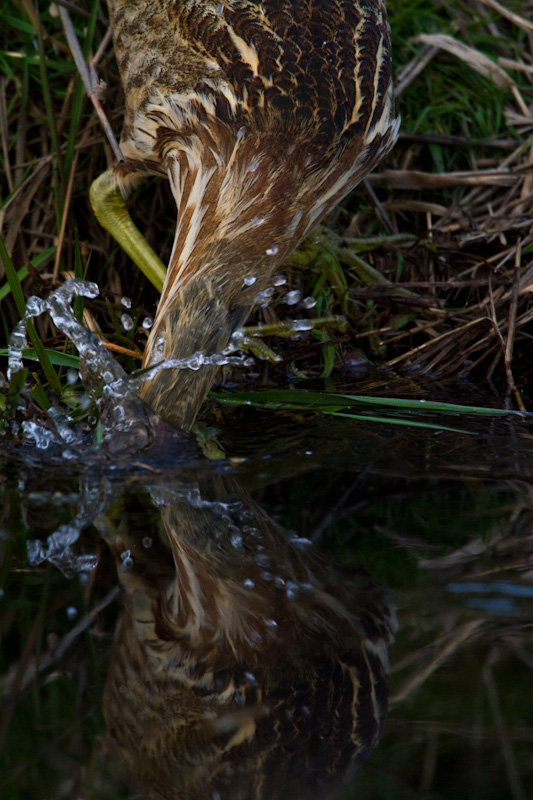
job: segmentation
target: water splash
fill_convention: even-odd
[[[44,542],[40,540],[27,540],[27,552],[29,564],[34,567],[46,561],[53,564],[68,577],[72,577],[75,573],[92,571],[97,565],[98,560],[95,554],[76,554],[72,548],[79,538],[82,530],[87,527],[100,515],[106,510],[114,497],[111,483],[99,476],[92,480],[91,475],[86,475],[81,483],[77,514],[70,522],[60,525]]]
[[[207,356],[200,351],[182,359],[163,359],[163,338],[156,356],[160,361],[152,366],[128,375],[106,349],[101,340],[78,321],[72,309],[73,300],[78,297],[95,298],[100,293],[97,284],[75,279],[65,283],[45,300],[35,297],[28,298],[26,315],[15,327],[9,346],[9,377],[23,369],[23,351],[27,346],[27,320],[49,312],[54,324],[76,345],[80,358],[80,376],[87,393],[81,400],[87,408],[91,401],[95,403],[100,413],[99,428],[104,448],[112,454],[139,452],[153,442],[155,428],[161,424],[158,418],[141,400],[139,394],[144,384],[164,369],[187,369],[196,371],[207,366],[242,365],[247,357],[243,354],[233,355],[242,346],[243,338],[235,337],[224,351]],[[53,406],[49,413],[61,441],[70,445],[82,444],[83,435],[75,431],[74,420],[60,408]],[[26,426],[25,431],[40,450],[50,446],[52,436],[45,427],[34,424]]]
[[[102,435],[107,449],[115,453],[125,450],[140,450],[151,442],[150,414],[137,395],[136,387],[130,386],[127,374],[108,352],[97,336],[81,324],[73,313],[72,304],[75,298],[82,297],[92,299],[98,296],[99,289],[96,283],[75,279],[63,284],[45,300],[35,297],[28,298],[26,315],[17,325],[11,337],[9,353],[9,376],[22,369],[22,352],[27,345],[27,320],[48,312],[57,328],[63,332],[75,345],[80,357],[80,374],[89,398],[94,400],[99,406]],[[79,438],[71,426],[72,419],[57,407],[53,407],[49,413],[62,440],[67,443],[78,444]],[[36,428],[29,428],[29,434],[42,445],[44,441]]]
[[[45,300],[35,297],[28,299],[26,313],[13,332],[9,347],[9,376],[23,369],[23,351],[27,345],[27,320],[49,312],[54,323],[76,346],[80,359],[79,374],[86,393],[79,396],[79,403],[86,411],[92,402],[99,411],[99,420],[87,418],[90,425],[98,424],[98,436],[104,450],[112,456],[126,455],[142,451],[153,444],[164,425],[139,397],[143,387],[164,369],[200,371],[203,367],[237,366],[250,365],[250,357],[243,352],[248,342],[244,329],[235,331],[227,347],[222,351],[207,355],[200,351],[179,359],[164,359],[164,339],[162,335],[154,348],[155,362],[148,367],[128,375],[108,351],[101,340],[78,321],[72,309],[73,300],[78,297],[95,298],[100,293],[97,284],[75,279],[65,283]],[[76,448],[87,444],[87,426],[83,429],[62,406],[52,406],[48,414],[57,434],[55,443],[63,446],[63,458],[74,457]],[[26,436],[34,441],[38,449],[47,449],[52,442],[53,436],[47,427],[34,423],[23,428]],[[267,307],[276,290],[271,286],[256,295],[256,302]],[[309,320],[294,320],[288,325],[292,331],[307,331],[313,327]],[[68,380],[73,384],[79,379],[75,369]]]

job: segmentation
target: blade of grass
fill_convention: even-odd
[[[325,415],[348,418],[354,420],[369,421],[397,425],[452,432],[467,435],[478,435],[477,432],[467,430],[438,424],[418,421],[410,419],[403,419],[392,417],[381,417],[373,415],[331,411],[325,411]]]
[[[14,414],[17,408],[21,392],[24,387],[28,374],[28,369],[23,369],[13,374],[10,381],[8,391],[8,415]]]
[[[52,365],[78,369],[80,366],[78,356],[68,354],[48,349],[44,349]],[[31,348],[27,348],[22,351],[22,359],[33,361],[41,361],[35,349]],[[9,353],[8,348],[0,348],[0,357],[7,357]]]
[[[56,395],[60,398],[62,391],[61,383],[58,376],[51,363],[47,353],[40,339],[36,329],[31,319],[27,319],[26,324],[27,332],[32,342],[47,380]],[[17,273],[4,245],[2,238],[0,236],[0,257],[4,264],[7,278],[21,318],[24,318],[26,311],[26,305],[21,285]]]
[[[76,140],[79,128],[83,103],[85,92],[85,88],[81,77],[78,77],[74,93],[68,134],[67,147],[65,154],[65,173],[69,173],[74,157]],[[92,47],[96,23],[97,18],[100,6],[99,0],[94,0],[88,20],[85,24],[85,33],[82,50],[87,61],[90,51]]]
[[[305,409],[329,413],[355,406],[367,405],[414,411],[434,412],[457,415],[510,416],[529,417],[533,415],[527,412],[513,411],[477,406],[471,406],[421,400],[327,393],[307,391],[284,391],[267,390],[256,392],[237,392],[230,394],[212,392],[210,395],[223,402],[236,405],[252,405],[265,408],[284,409]]]
[[[42,410],[47,411],[52,405],[40,381],[39,376],[35,373],[31,376],[34,378],[35,384],[31,390],[31,394],[33,399]]]
[[[39,69],[41,80],[41,85],[52,147],[52,151],[55,157],[53,161],[54,166],[53,175],[53,189],[56,201],[55,205],[56,209],[60,209],[62,205],[59,201],[59,188],[55,175],[59,175],[59,185],[64,186],[63,164],[56,124],[56,119],[50,86],[48,80],[47,63],[42,26],[39,9],[29,0],[22,0],[25,10],[34,26],[37,37],[39,56]],[[57,221],[57,227],[59,231],[60,217],[58,214]]]
[[[30,264],[36,268],[51,255],[55,253],[57,247],[52,246],[30,260]],[[12,290],[11,286],[8,281],[4,286],[0,287],[0,301],[1,301],[10,294]],[[20,284],[28,274],[28,268],[25,266],[16,272]]]

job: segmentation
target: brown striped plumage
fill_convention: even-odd
[[[374,748],[386,713],[388,650],[395,629],[394,612],[384,591],[362,570],[349,571],[334,567],[322,557],[289,540],[286,533],[248,499],[233,495],[236,485],[217,479],[200,487],[181,483],[174,491],[154,492],[170,551],[160,544],[147,551],[130,529],[108,539],[120,566],[124,550],[131,551],[132,570],[119,572],[125,591],[125,609],[117,631],[103,706],[110,731],[125,753],[138,780],[156,800],[261,800],[303,800],[325,798],[332,788],[355,774]]]
[[[276,267],[322,217],[373,168],[394,142],[398,126],[393,116],[389,32],[383,0],[160,0],[109,0],[109,6],[116,52],[125,92],[126,110],[121,146],[127,162],[114,168],[114,178],[124,195],[146,173],[168,176],[178,209],[175,242],[158,312],[145,354],[145,366],[167,358],[185,358],[198,351],[210,356],[226,348],[234,331],[243,325],[258,292],[265,290]],[[211,365],[192,375],[188,370],[163,370],[145,386],[144,398],[162,417],[179,426],[189,428],[217,370]]]

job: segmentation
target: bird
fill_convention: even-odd
[[[173,485],[160,478],[147,486],[160,515],[158,533],[146,540],[147,517],[106,521],[104,536],[115,558],[123,591],[123,611],[117,626],[104,695],[104,712],[111,739],[125,757],[135,783],[155,800],[273,800],[323,798],[356,775],[375,747],[386,717],[389,651],[397,626],[394,608],[388,593],[362,568],[338,566],[309,547],[310,543],[288,533],[250,498],[234,477],[192,475]]]
[[[96,216],[162,293],[144,354],[143,367],[149,370],[140,396],[163,420],[188,431],[216,376],[217,358],[230,347],[258,298],[268,287],[277,268],[320,220],[378,164],[397,139],[399,120],[394,117],[390,33],[384,0],[108,0],[111,30],[125,98],[125,113],[120,145],[125,162],[115,164],[93,182],[89,194]],[[132,222],[125,204],[134,187],[153,174],[167,178],[177,207],[176,232],[167,269]],[[153,369],[161,361],[189,359],[199,352],[205,357],[202,369]]]

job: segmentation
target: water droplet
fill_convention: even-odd
[[[123,551],[120,555],[121,560],[123,561],[131,556],[131,552],[128,548],[128,550]]]
[[[247,130],[245,126],[241,126],[243,127],[240,127],[237,133],[237,139],[240,140],[246,135],[246,132]]]
[[[256,276],[249,275],[251,276],[246,276],[243,281],[246,286],[251,286],[256,283],[257,279]]]
[[[293,582],[288,581],[286,585],[286,595],[289,600],[293,601],[297,598],[298,592],[298,585]]]
[[[263,291],[258,293],[255,298],[255,302],[263,307],[268,306],[272,297],[274,293],[274,289],[271,287],[269,287]]]
[[[252,357],[248,357],[243,361],[243,365],[247,367],[251,367],[254,366],[255,362],[255,359]]]
[[[242,537],[239,533],[235,533],[231,535],[230,539],[232,546],[236,549],[241,549],[242,547]]]
[[[268,249],[267,247],[266,254],[269,256],[273,256],[277,255],[279,251],[279,247],[278,245],[274,243]]]
[[[23,320],[17,324],[10,337],[8,348],[8,365],[7,378],[11,379],[12,374],[21,371],[24,367],[22,357],[22,352],[26,345],[26,334],[25,321]]]
[[[78,614],[78,610],[73,606],[69,606],[66,610],[67,617],[69,620],[73,620],[77,618]]]
[[[142,327],[146,330],[148,330],[152,328],[153,324],[153,319],[150,317],[145,317],[142,323]]]
[[[287,280],[285,276],[279,275],[275,275],[272,281],[273,285],[276,287],[282,286],[282,285],[286,284]]]
[[[252,219],[251,224],[252,227],[257,227],[265,223],[265,217],[262,215],[258,215]]]
[[[275,576],[274,579],[274,583],[277,587],[282,588],[285,586],[285,581],[279,576]]]
[[[128,331],[132,329],[134,324],[131,315],[127,314],[128,313],[123,313],[120,319],[122,326],[125,331]]]
[[[23,421],[22,426],[22,430],[27,438],[32,439],[37,449],[42,450],[46,450],[55,440],[54,434],[50,431],[38,424],[32,421]]]
[[[79,374],[77,370],[73,368],[71,368],[67,370],[66,378],[69,385],[72,386],[76,384],[79,378]]]
[[[310,309],[315,307],[317,303],[317,300],[311,296],[308,296],[302,300],[302,306],[306,309]]]
[[[245,589],[250,590],[254,589],[255,588],[255,584],[253,580],[248,578],[243,581],[243,585]]]
[[[259,166],[260,162],[258,158],[253,158],[248,167],[248,172],[253,173],[255,173]]]
[[[313,453],[313,451],[311,450],[307,450],[309,451],[305,451],[305,455],[312,455]]]
[[[244,672],[244,677],[253,688],[257,688],[258,686],[258,682],[254,675],[253,674],[249,672]]]
[[[265,570],[260,573],[261,578],[266,581],[270,581],[272,580],[272,576],[270,572]]]
[[[298,290],[294,290],[287,293],[284,299],[285,303],[290,306],[297,304],[300,300],[301,296],[301,292]]]
[[[186,361],[186,365],[190,370],[196,371],[200,369],[206,362],[205,356],[200,352],[198,352],[189,357]]]
[[[298,549],[307,549],[312,547],[312,543],[309,539],[302,537],[294,536],[289,539],[292,546]]]
[[[148,549],[151,547],[153,543],[152,538],[147,536],[143,538],[142,543],[144,548]]]
[[[270,618],[265,620],[265,624],[267,627],[272,629],[277,627],[277,622],[273,619]]]
[[[33,296],[28,299],[26,306],[26,315],[30,317],[38,316],[43,313],[48,308],[47,301],[41,299],[35,296]]]
[[[290,329],[296,332],[301,331],[307,331],[313,329],[313,323],[308,320],[292,320],[290,323]]]
[[[132,305],[132,302],[130,298],[126,296],[122,296],[121,301],[122,306],[129,309]]]
[[[254,644],[259,645],[262,643],[263,639],[262,635],[257,631],[251,631],[249,635],[250,639]]]

